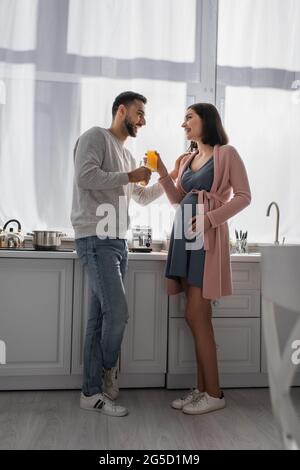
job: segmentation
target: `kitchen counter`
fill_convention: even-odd
[[[10,250],[0,250],[0,258],[24,258],[47,259],[77,259],[77,255],[76,251],[64,251],[60,250],[54,251],[40,251],[28,249],[20,250],[22,249],[12,249]],[[160,252],[154,252],[149,253],[143,253],[129,252],[129,260],[149,260],[153,261],[158,260],[163,261],[167,259],[167,252],[162,251]],[[231,254],[231,262],[260,262],[261,257],[261,253],[250,253],[248,254]]]
[[[14,249],[6,250],[0,249],[0,258],[20,258],[51,259],[73,259],[77,258],[76,252],[72,250],[66,251],[39,251],[32,249]]]

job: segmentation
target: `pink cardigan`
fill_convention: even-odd
[[[216,145],[213,150],[214,168],[214,178],[210,193],[204,190],[198,191],[198,204],[204,204],[204,212],[208,217],[212,225],[204,234],[204,250],[206,251],[203,282],[203,297],[209,299],[215,299],[232,294],[232,283],[229,241],[229,233],[227,221],[251,203],[251,194],[246,170],[242,160],[235,148],[229,145]],[[194,155],[188,155],[181,160],[176,186],[169,175],[158,180],[164,189],[171,204],[178,204],[186,194],[181,185],[182,175]],[[172,279],[167,279],[167,291],[169,296],[184,291],[180,282]]]

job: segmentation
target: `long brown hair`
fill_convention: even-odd
[[[228,144],[229,140],[222,123],[221,118],[215,106],[209,103],[197,103],[192,105],[187,109],[192,109],[202,120],[203,127],[202,132],[202,142],[205,144],[211,145],[212,147],[218,144],[223,145]],[[191,141],[191,149],[194,148],[195,143]]]

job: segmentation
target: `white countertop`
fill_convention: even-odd
[[[12,250],[0,250],[0,258],[24,258],[47,259],[76,259],[77,255],[76,251],[47,251],[25,250]],[[154,252],[149,253],[135,253],[129,252],[129,260],[158,260],[163,261],[167,259],[167,252]],[[231,262],[260,262],[261,257],[261,253],[251,253],[247,254],[231,254]]]
[[[17,249],[6,250],[0,249],[0,258],[25,258],[48,259],[74,259],[78,257],[75,251],[47,251],[29,250],[23,249],[25,250]]]

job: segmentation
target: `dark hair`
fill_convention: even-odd
[[[227,135],[225,131],[218,111],[214,105],[207,103],[197,103],[192,105],[187,109],[191,109],[203,120],[202,141],[205,144],[211,145],[212,147],[218,144],[223,145],[227,144],[229,140]]]
[[[143,95],[130,91],[125,91],[118,95],[115,99],[113,103],[112,110],[112,114],[113,118],[114,118],[119,107],[122,104],[126,106],[127,105],[135,100],[137,100],[141,101],[145,104],[147,103],[147,99]]]

